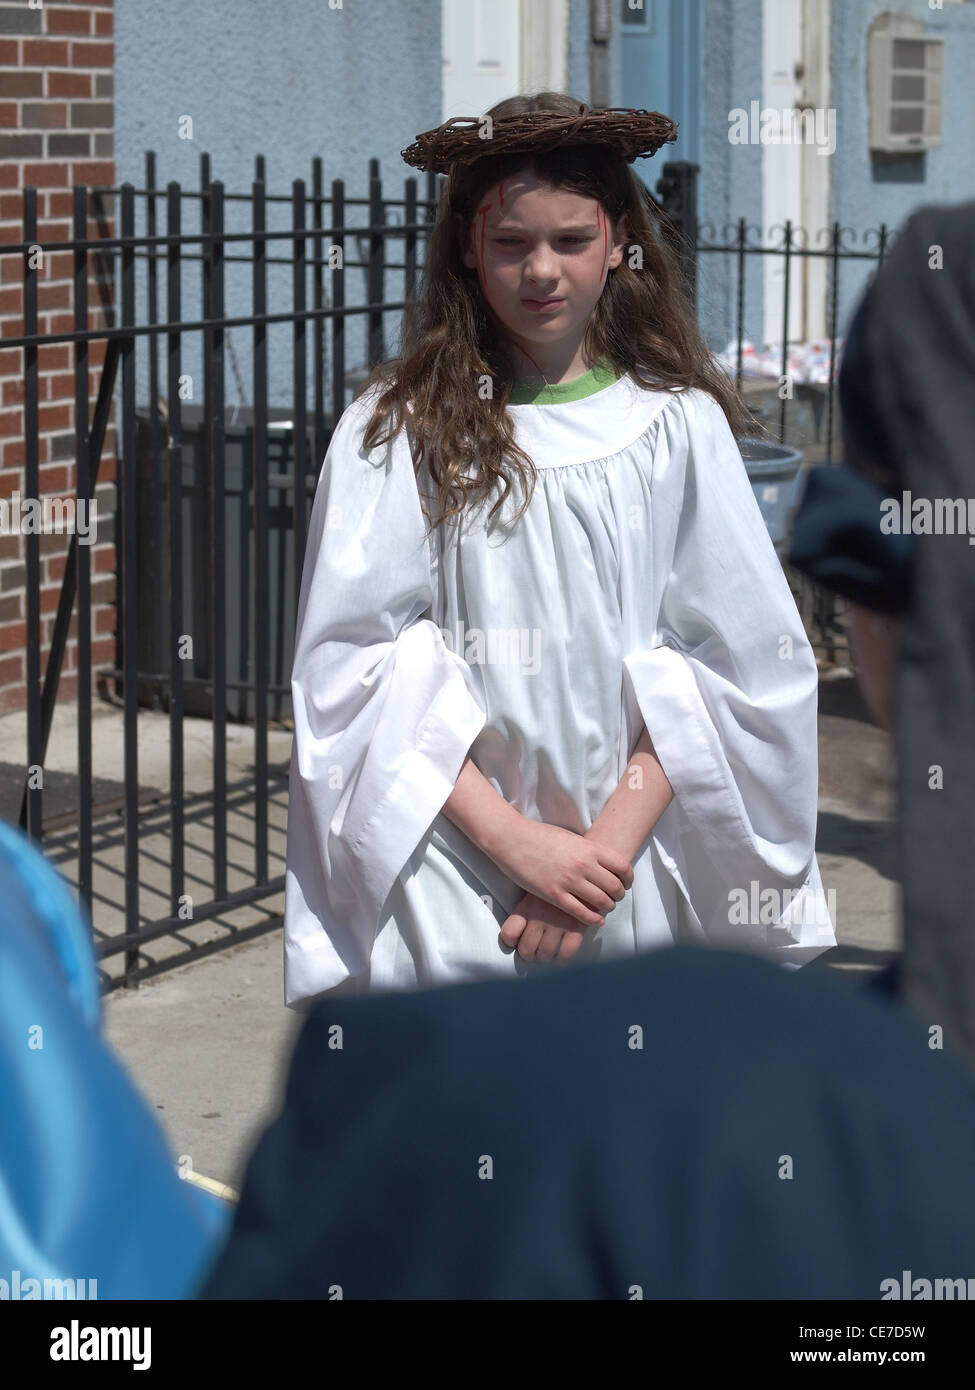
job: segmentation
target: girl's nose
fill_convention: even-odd
[[[550,248],[545,247],[537,249],[529,255],[525,268],[526,276],[531,280],[541,283],[550,282],[558,279],[558,271],[555,257]]]

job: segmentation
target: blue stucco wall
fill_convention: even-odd
[[[589,0],[569,0],[567,70],[567,92],[587,104],[593,100],[590,60],[590,39],[591,25]],[[609,90],[606,104],[613,106],[622,104],[622,37],[615,3],[611,16],[608,56]]]
[[[581,101],[589,102],[591,94],[589,56],[589,0],[570,0],[568,25],[567,92]]]
[[[896,7],[877,0],[856,0],[855,4],[833,1],[831,33],[833,104],[837,112],[837,148],[832,158],[831,219],[860,233],[884,224],[894,232],[914,210],[927,203],[959,203],[975,195],[975,3],[945,4],[942,9],[930,9],[926,0],[900,0]],[[942,147],[912,155],[883,159],[872,155],[868,147],[867,38],[874,17],[889,12],[922,20],[927,34],[944,38],[944,142]],[[842,265],[839,299],[839,329],[842,333],[870,271],[870,264],[846,261]],[[846,237],[843,244],[874,247],[877,238],[863,240]]]
[[[744,217],[756,231],[762,227],[762,145],[730,143],[728,112],[762,97],[762,62],[763,44],[761,0],[707,0],[704,17],[701,139],[702,159],[698,183],[702,241],[725,244],[735,239],[737,219]],[[729,253],[701,250],[699,257],[698,291],[699,321],[712,349],[722,350],[736,333],[737,263]],[[754,340],[762,335],[762,274],[761,257],[746,257],[744,337]]]
[[[192,190],[199,187],[201,151],[210,153],[212,178],[224,181],[227,193],[250,192],[256,154],[265,154],[268,193],[290,196],[292,179],[303,178],[311,192],[311,158],[323,156],[326,191],[333,178],[345,178],[348,196],[366,196],[368,159],[378,157],[388,197],[403,197],[403,178],[412,172],[398,156],[401,149],[441,119],[441,24],[439,0],[343,0],[341,8],[331,8],[328,0],[175,0],[124,0],[115,9],[115,141],[117,180],[144,186],[146,149],[156,150],[158,186],[174,179]],[[270,404],[288,407],[292,401],[291,327],[269,328]],[[228,315],[250,312],[250,267],[228,267],[226,299]],[[270,267],[269,311],[286,311],[291,305],[291,269]],[[244,404],[250,404],[250,327],[230,330],[244,378]],[[350,321],[347,361],[350,366],[365,360],[362,320]],[[184,314],[199,308],[200,269],[196,266],[184,279]],[[364,272],[348,272],[347,303],[364,303]],[[201,382],[195,335],[186,337],[184,369]],[[227,230],[247,227],[250,212],[243,205],[227,207]],[[147,399],[147,353],[139,343],[139,400]],[[290,227],[288,207],[269,209],[268,229]],[[242,397],[228,365],[226,398],[231,405]],[[192,141],[179,138],[179,119],[193,117]],[[198,225],[196,204],[184,206],[184,220],[194,230]],[[401,286],[391,273],[386,298],[400,298]],[[387,328],[393,337],[398,316],[388,315]],[[145,277],[140,267],[139,293],[144,304]],[[421,198],[426,176],[417,174]]]
[[[831,105],[835,108],[837,148],[831,157],[829,218],[852,232],[843,236],[843,247],[874,250],[879,240],[869,232],[884,223],[893,234],[912,212],[926,203],[959,202],[975,195],[975,3],[947,4],[940,10],[929,8],[927,0],[901,0],[894,8],[880,0],[834,0],[831,9]],[[762,98],[762,0],[706,0],[702,62],[702,167],[699,179],[699,211],[706,239],[730,240],[740,217],[764,232],[768,219],[763,208],[761,145],[732,145],[727,140],[729,110]],[[872,155],[868,147],[867,38],[874,17],[888,11],[921,19],[927,33],[945,37],[944,108],[944,146],[921,154],[883,159]],[[712,347],[721,347],[734,336],[737,284],[735,265],[726,255],[702,251],[699,260],[699,317]],[[839,270],[838,329],[842,336],[875,261],[842,260]],[[763,335],[761,258],[750,256],[747,260],[744,336],[758,341]]]

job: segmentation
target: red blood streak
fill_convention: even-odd
[[[480,254],[480,264],[479,268],[483,279],[484,247],[484,239],[486,219],[486,215],[492,205],[489,201],[478,209],[476,215],[481,217]]]

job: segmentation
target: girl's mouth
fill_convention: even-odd
[[[561,298],[556,298],[547,300],[527,299],[523,299],[522,303],[525,308],[532,312],[543,312],[555,310],[564,302]]]

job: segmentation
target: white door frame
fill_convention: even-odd
[[[801,82],[803,104],[819,110],[829,111],[831,100],[830,46],[832,0],[803,0],[802,32],[803,76]],[[829,227],[832,156],[820,154],[812,144],[802,146],[802,222],[809,232],[811,246],[824,251],[831,244],[826,233]],[[828,305],[829,263],[825,257],[806,258],[803,284],[805,339],[826,338],[828,326]]]
[[[564,91],[567,79],[568,0],[442,0],[442,46],[443,50],[442,121],[458,115],[480,115],[499,101],[517,94],[545,90]]]
[[[801,20],[802,0],[763,0],[763,109],[781,111],[794,108],[802,97],[796,71],[801,61]],[[774,142],[763,145],[763,245],[784,246],[784,225],[787,220],[799,225],[802,220],[802,169],[801,146]],[[764,257],[764,305],[763,330],[765,343],[781,341],[784,313],[785,285],[785,255],[772,254]],[[800,339],[803,335],[801,277],[802,259],[792,263],[789,282],[790,306],[787,337],[790,341]]]

